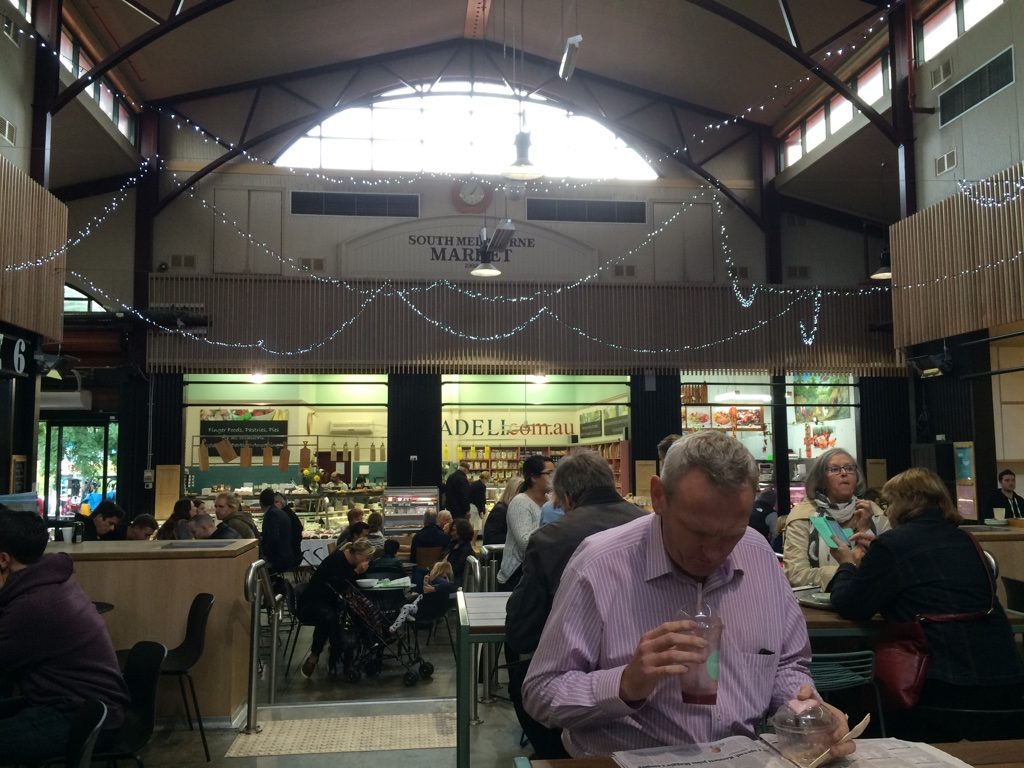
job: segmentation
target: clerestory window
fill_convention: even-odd
[[[426,87],[406,87],[383,93],[371,105],[344,108],[306,133],[277,157],[277,166],[384,172],[427,172],[465,174],[498,175],[516,159],[514,140],[520,128],[520,111],[531,140],[529,160],[548,177],[601,178],[648,180],[658,177],[649,164],[621,138],[599,122],[555,105],[540,96],[514,93],[508,86],[480,82],[445,81]]]

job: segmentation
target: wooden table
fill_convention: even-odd
[[[469,732],[472,703],[476,685],[473,672],[473,646],[483,643],[502,643],[505,638],[506,605],[510,592],[485,592],[467,593],[459,589],[456,596],[459,618],[456,678],[457,706],[457,768],[468,768],[470,740]]]
[[[867,621],[853,621],[842,618],[838,612],[801,605],[801,611],[807,624],[808,634],[811,639],[826,637],[869,638],[877,635],[885,622],[878,614]],[[1005,611],[1013,632],[1017,634],[1024,632],[1024,613],[1006,609]]]
[[[932,745],[972,766],[990,768],[1024,768],[1024,740],[1008,740],[1000,741],[964,742],[938,744]],[[533,768],[616,768],[616,764],[611,757],[590,757],[558,760],[536,760],[529,762],[523,762],[517,758],[517,767],[524,764]]]

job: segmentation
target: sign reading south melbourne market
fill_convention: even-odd
[[[479,261],[481,218],[465,216],[457,217],[448,216],[404,222],[367,232],[350,240],[338,244],[338,276],[386,279],[404,279],[469,278],[469,272]],[[529,222],[513,221],[515,231],[505,248],[493,254],[493,261],[501,266],[502,279],[525,279],[547,281],[570,280],[593,271],[598,266],[598,251],[588,244]],[[492,233],[493,217],[487,223],[487,234]]]

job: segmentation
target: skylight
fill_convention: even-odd
[[[650,180],[658,177],[648,164],[615,133],[594,120],[555,106],[542,97],[518,97],[504,84],[443,81],[426,91],[405,87],[386,92],[368,107],[351,107],[334,114],[293,143],[277,160],[277,166],[370,171],[436,172],[462,174],[499,175],[515,158],[514,138],[519,129],[521,108],[526,130],[531,133],[530,159],[547,177],[600,178]]]

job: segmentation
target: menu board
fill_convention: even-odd
[[[583,438],[601,437],[602,433],[602,412],[599,410],[581,413],[579,414],[580,424],[579,436]]]
[[[702,406],[687,406],[684,410],[683,427],[687,430],[696,430],[710,427],[711,423],[711,414],[709,406],[706,405]]]
[[[603,434],[607,436],[620,435],[629,427],[629,407],[624,405],[619,405],[605,406],[603,416]]]

